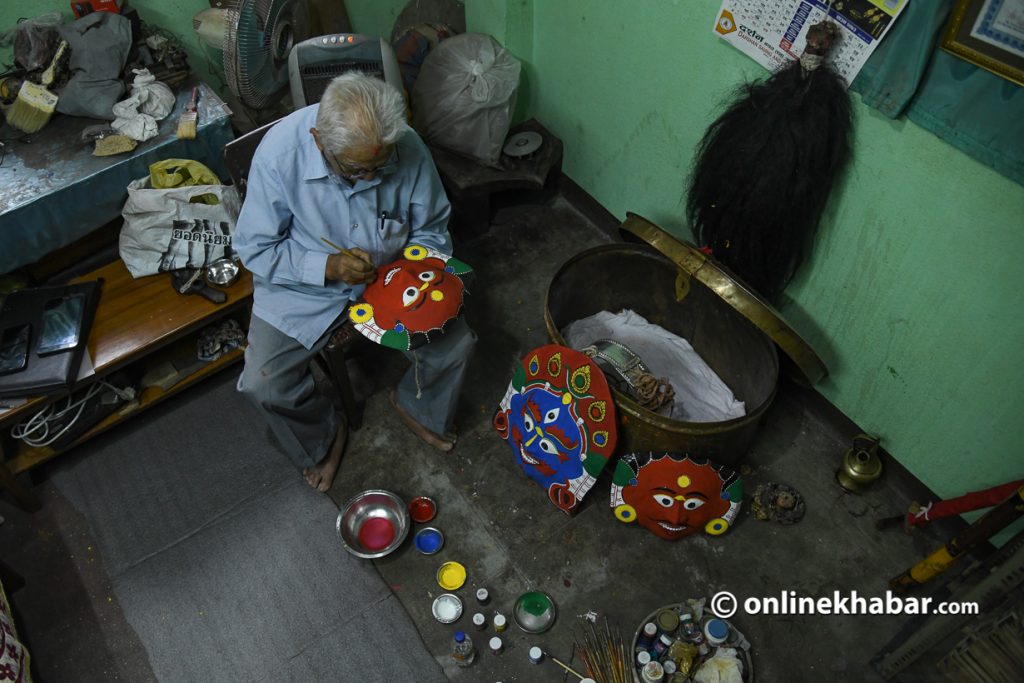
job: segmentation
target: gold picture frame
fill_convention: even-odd
[[[1011,18],[1020,0],[956,0],[941,43],[941,48],[956,56],[1024,87],[1024,26],[1009,25],[1006,20]]]

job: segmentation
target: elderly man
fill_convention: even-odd
[[[333,79],[319,103],[292,113],[274,126],[259,145],[251,166],[247,192],[233,244],[255,281],[254,306],[239,388],[260,411],[285,450],[313,488],[327,492],[336,473],[348,434],[345,419],[334,411],[331,401],[316,391],[309,364],[345,318],[346,308],[375,277],[376,267],[393,261],[410,241],[451,254],[451,240],[447,230],[450,207],[426,146],[406,124],[403,97],[391,86],[373,77],[352,73]],[[389,396],[404,423],[422,439],[443,452],[454,448],[453,418],[460,389],[476,338],[464,321],[459,321],[437,342],[415,351],[414,364]],[[344,247],[349,253],[337,253],[325,241]]]

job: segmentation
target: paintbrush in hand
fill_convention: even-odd
[[[198,112],[197,114],[198,87],[193,87],[190,102],[179,119],[176,135],[178,139],[196,139]]]

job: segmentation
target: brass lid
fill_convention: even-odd
[[[827,368],[815,351],[785,322],[780,313],[751,289],[729,273],[712,258],[688,243],[673,236],[641,216],[627,211],[627,217],[620,228],[634,235],[661,252],[692,278],[696,278],[769,337],[792,360],[808,382],[813,384],[827,375]]]

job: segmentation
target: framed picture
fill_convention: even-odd
[[[1024,85],[1024,0],[956,0],[941,45],[943,49],[967,61],[1020,85]]]

